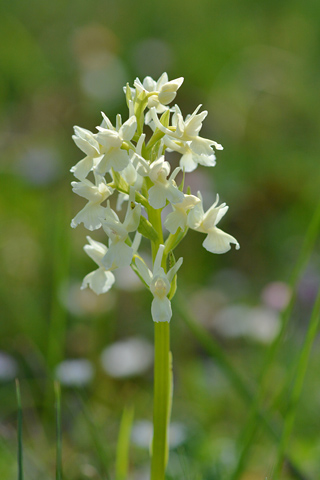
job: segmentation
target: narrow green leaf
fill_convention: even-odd
[[[282,465],[284,461],[285,454],[288,450],[288,446],[296,415],[298,403],[302,390],[308,363],[314,342],[319,329],[320,319],[320,290],[319,290],[312,312],[308,329],[302,349],[300,351],[297,363],[295,379],[292,391],[289,400],[289,406],[285,416],[284,426],[277,454],[276,468],[274,474],[274,479],[277,480],[280,476]]]
[[[62,480],[62,440],[61,417],[61,391],[60,384],[56,381],[54,385],[55,397],[56,421],[56,480]]]
[[[109,467],[111,463],[111,456],[109,450],[106,446],[105,441],[105,432],[101,432],[102,428],[101,423],[95,421],[91,412],[87,405],[85,400],[78,390],[77,395],[77,400],[81,408],[85,421],[86,421],[91,438],[97,458],[97,462],[99,465],[100,478],[105,480],[111,478],[111,474],[109,472]],[[72,417],[73,413],[71,409],[69,412]]]
[[[240,457],[235,471],[231,477],[231,480],[238,479],[245,466],[258,424],[256,419],[265,395],[267,374],[271,366],[285,334],[290,321],[292,312],[295,302],[297,290],[301,274],[308,262],[314,247],[315,242],[319,234],[320,226],[320,202],[319,202],[307,230],[299,256],[293,270],[289,284],[292,291],[292,295],[289,303],[281,315],[282,323],[280,332],[267,351],[259,377],[257,390],[251,403],[247,422],[241,436],[240,443],[242,446]],[[288,467],[293,477],[300,480],[304,478],[303,476],[288,457],[286,459]]]
[[[218,343],[193,317],[185,304],[185,300],[180,294],[176,296],[175,306],[182,319],[190,329],[194,336],[208,353],[224,371],[230,382],[234,388],[247,404],[251,405],[254,400],[254,390],[242,377]],[[279,431],[270,414],[257,404],[255,414],[272,438],[279,440],[280,436]],[[295,472],[294,478],[301,480],[305,478],[288,455],[286,458],[287,464],[291,472]],[[237,473],[230,476],[232,480],[240,478]],[[255,421],[255,426],[259,425],[258,421]]]
[[[17,458],[18,462],[18,480],[23,480],[24,475],[23,474],[23,450],[22,427],[22,405],[21,401],[20,384],[18,379],[16,379],[16,394],[18,411],[17,412],[17,423],[18,445],[18,454]]]
[[[134,415],[134,411],[132,407],[126,407],[123,412],[122,418],[121,420],[118,439],[116,456],[115,475],[116,480],[127,480],[128,476],[129,466],[129,455],[130,437],[131,431]]]

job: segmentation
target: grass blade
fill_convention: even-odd
[[[292,272],[289,284],[292,291],[292,295],[289,304],[282,313],[282,319],[280,332],[271,345],[265,357],[258,381],[258,388],[254,399],[251,405],[247,422],[239,443],[243,446],[236,469],[231,476],[231,480],[237,480],[244,468],[253,439],[258,426],[256,421],[258,413],[261,409],[262,400],[265,396],[265,382],[269,368],[273,362],[286,331],[289,323],[296,298],[297,287],[302,273],[306,266],[312,253],[320,228],[320,203],[319,203],[308,227],[300,254]],[[288,465],[293,477],[297,479],[304,480],[306,477],[299,472],[289,459],[287,459]]]
[[[22,406],[21,399],[20,384],[18,379],[16,379],[16,394],[18,411],[17,413],[18,445],[18,480],[23,480],[23,450],[22,427]]]
[[[56,420],[56,480],[62,480],[62,440],[61,417],[61,390],[59,382],[55,382],[54,386],[55,394],[55,398]]]
[[[134,411],[132,407],[128,407],[124,409],[120,425],[117,447],[116,459],[115,472],[115,480],[125,480],[128,478],[129,462],[129,455],[130,437],[134,414]]]
[[[274,477],[275,480],[279,477],[285,454],[293,427],[297,409],[298,403],[301,393],[306,372],[309,359],[314,341],[319,329],[320,319],[320,289],[319,291],[312,312],[308,329],[303,346],[298,359],[295,380],[289,401],[288,409],[286,413],[283,431],[279,445],[276,465]]]
[[[101,425],[96,423],[93,419],[90,411],[87,405],[86,400],[78,390],[77,395],[77,399],[81,408],[84,418],[88,426],[93,443],[95,447],[99,463],[99,467],[101,479],[108,479],[112,477],[109,474],[110,456],[106,450],[104,437],[102,441],[100,433]],[[72,411],[70,411],[70,415],[72,415]]]
[[[247,434],[245,445],[241,454],[244,458],[240,458],[236,471],[229,478],[233,480],[240,477],[239,476],[245,463],[245,459],[250,447],[255,430],[258,425],[256,417],[260,418],[260,423],[264,426],[269,435],[277,441],[279,441],[280,435],[279,429],[268,412],[261,408],[259,399],[254,395],[254,390],[242,377],[229,360],[229,359],[220,346],[201,325],[197,323],[188,310],[182,297],[178,294],[175,295],[175,306],[181,317],[195,337],[205,350],[216,362],[223,370],[234,388],[246,403],[252,404],[254,409],[251,416],[254,420],[250,425],[250,430]],[[304,474],[297,468],[292,460],[288,456],[286,459],[291,472],[297,480],[306,480]]]

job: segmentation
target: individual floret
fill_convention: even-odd
[[[199,133],[202,127],[202,123],[208,113],[206,110],[198,114],[201,105],[198,106],[195,111],[184,120],[179,107],[175,104],[175,112],[172,118],[172,125],[173,129],[166,128],[160,121],[156,113],[156,109],[151,109],[152,120],[157,128],[166,134],[164,142],[167,147],[182,154],[180,161],[180,166],[187,172],[191,172],[200,164],[206,166],[215,166],[215,155],[212,146],[221,151],[223,147],[215,141],[200,137]]]
[[[207,234],[207,236],[203,243],[204,248],[210,252],[220,254],[225,253],[231,249],[231,244],[235,244],[235,248],[239,250],[240,246],[234,237],[224,232],[218,228],[216,226],[224,215],[225,215],[229,207],[224,203],[217,207],[219,196],[217,195],[215,203],[204,213],[201,193],[198,191],[198,196],[200,200],[189,213],[187,221],[188,226],[192,229]]]
[[[113,273],[109,270],[105,269],[102,263],[102,259],[107,254],[108,248],[103,244],[94,240],[87,236],[89,244],[84,246],[84,250],[88,255],[99,267],[98,269],[86,275],[84,279],[82,284],[81,289],[84,289],[88,286],[97,294],[105,293],[110,290],[115,280]]]
[[[154,297],[151,308],[152,317],[154,322],[170,322],[172,315],[171,303],[168,297],[172,281],[183,261],[181,257],[170,270],[166,274],[161,264],[165,246],[160,244],[154,263],[153,272],[150,271],[146,265],[140,258],[136,258],[136,266],[138,271],[142,278],[149,288]]]
[[[130,232],[136,231],[140,223],[141,209],[141,205],[137,204],[132,208],[131,204],[133,203],[134,193],[131,192],[127,212],[123,223],[121,223],[118,216],[110,207],[110,203],[107,205],[105,218],[102,222],[102,227],[109,237],[111,242],[108,251],[104,257],[102,263],[106,269],[113,269],[130,265],[133,257],[134,251],[133,247],[128,245],[126,241]]]
[[[127,150],[122,148],[125,141],[126,142],[130,142],[136,132],[137,124],[136,117],[132,116],[122,125],[120,116],[117,117],[117,128],[114,128],[106,115],[102,113],[104,120],[101,126],[97,127],[98,133],[96,137],[98,141],[102,146],[101,150],[103,156],[96,168],[96,172],[103,176],[112,169],[116,171],[121,171],[129,164],[129,155]]]
[[[87,199],[89,201],[82,210],[72,219],[71,225],[74,229],[78,224],[83,223],[86,228],[92,231],[101,227],[101,218],[103,218],[105,213],[105,208],[100,204],[103,202],[112,194],[114,190],[106,184],[106,182],[104,178],[98,176],[96,179],[97,183],[96,185],[87,179],[85,179],[80,182],[71,182],[73,192]]]

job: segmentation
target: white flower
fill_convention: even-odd
[[[187,172],[191,172],[200,164],[206,166],[215,166],[215,155],[212,146],[221,151],[223,147],[215,141],[199,137],[199,133],[202,127],[202,123],[208,112],[204,111],[198,114],[201,105],[198,106],[195,111],[184,120],[179,107],[175,104],[175,112],[172,118],[172,124],[174,132],[162,125],[157,116],[155,109],[151,109],[151,116],[156,127],[166,134],[164,141],[167,147],[182,154],[180,161],[180,166]]]
[[[207,236],[203,243],[204,248],[210,252],[220,254],[225,253],[231,249],[230,244],[235,244],[237,250],[241,247],[234,237],[224,232],[218,228],[216,226],[224,215],[225,215],[229,207],[224,203],[217,207],[219,197],[217,194],[216,202],[204,214],[201,192],[197,192],[200,200],[188,214],[187,225],[192,229],[207,234]]]
[[[183,202],[184,194],[177,187],[174,180],[180,169],[179,167],[174,170],[168,180],[167,177],[170,172],[170,164],[164,160],[164,155],[159,158],[150,165],[145,165],[148,170],[148,175],[154,184],[149,190],[149,202],[152,207],[158,209],[165,206],[167,200],[172,204]]]
[[[169,322],[172,316],[171,303],[167,296],[169,294],[172,280],[183,262],[181,257],[172,268],[166,274],[161,266],[164,249],[164,245],[160,245],[154,262],[153,273],[149,270],[144,262],[140,258],[136,258],[136,266],[140,275],[149,287],[154,298],[152,302],[151,310],[153,321],[158,322]]]
[[[106,269],[113,269],[130,265],[131,263],[134,252],[134,246],[129,246],[126,242],[129,233],[137,230],[140,221],[141,211],[141,205],[137,204],[131,209],[131,205],[134,195],[132,190],[128,204],[126,216],[123,223],[121,223],[118,216],[110,207],[109,202],[106,210],[106,214],[105,218],[102,222],[102,227],[109,237],[111,241],[109,248],[102,261],[103,264]]]
[[[138,78],[134,81],[134,85],[138,93],[144,91],[148,94],[148,109],[155,108],[156,112],[160,114],[164,112],[168,109],[167,105],[173,101],[176,96],[177,91],[182,84],[185,78],[180,77],[169,82],[167,73],[163,73],[157,81],[153,80],[150,76],[145,77],[142,83]],[[151,117],[149,112],[146,113],[145,123],[147,124],[151,121]]]
[[[86,359],[69,359],[61,362],[56,366],[55,371],[55,375],[56,377],[62,385],[66,386],[79,388],[84,386],[90,383],[93,378],[94,374],[94,369],[90,361]]]
[[[78,126],[74,126],[75,135],[72,136],[72,138],[76,144],[87,156],[91,157],[95,157],[100,155],[99,144],[95,137],[95,135],[90,131],[86,129],[82,128]]]
[[[101,217],[104,217],[105,208],[100,205],[104,201],[113,193],[113,189],[106,184],[105,179],[101,177],[96,177],[97,185],[95,185],[87,179],[84,179],[80,182],[71,182],[73,192],[87,199],[88,202],[84,208],[72,219],[71,225],[74,229],[78,224],[83,223],[86,228],[90,230],[94,230],[101,227]]]
[[[102,113],[104,120],[101,126],[97,127],[99,132],[96,137],[99,142],[102,146],[101,152],[104,154],[96,168],[96,172],[102,175],[104,175],[113,168],[116,171],[121,171],[129,164],[129,155],[127,151],[121,148],[123,146],[123,142],[129,142],[133,137],[137,127],[136,116],[131,116],[122,126],[120,116],[117,117],[117,128],[114,128],[106,115]]]
[[[139,173],[140,165],[141,151],[142,145],[145,139],[145,134],[142,134],[139,139],[136,146],[135,152],[132,150],[130,150],[129,155],[129,162],[127,166],[121,172],[121,177],[125,180],[128,185],[132,187],[136,190],[140,190],[142,186],[143,182],[143,177]],[[129,195],[121,192],[119,192],[116,208],[117,210],[121,210],[122,204],[125,201],[129,200]]]
[[[96,135],[86,129],[76,126],[74,128],[75,133],[72,137],[77,146],[84,152],[87,156],[72,167],[70,171],[75,175],[75,177],[81,180],[87,177],[88,173],[98,164],[102,157],[101,158],[100,146],[96,138]]]
[[[82,284],[81,289],[85,289],[88,285],[96,294],[106,293],[112,286],[115,280],[115,278],[112,272],[108,270],[106,270],[102,263],[102,259],[107,254],[108,248],[103,244],[99,242],[92,240],[88,235],[87,238],[89,245],[85,245],[84,249],[90,258],[92,258],[99,267],[98,269],[86,275],[84,279]]]
[[[184,195],[184,198],[182,202],[171,205],[173,210],[172,212],[168,214],[164,222],[164,225],[171,234],[175,234],[178,228],[184,231],[187,226],[187,221],[188,211],[193,208],[196,204],[200,202],[199,198],[193,195]]]

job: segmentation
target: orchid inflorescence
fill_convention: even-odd
[[[183,262],[181,257],[176,263],[172,252],[184,237],[189,228],[207,234],[202,246],[211,253],[224,253],[230,250],[232,242],[239,249],[239,244],[235,238],[219,229],[217,225],[228,209],[225,203],[219,205],[218,194],[215,203],[205,212],[201,193],[191,194],[189,187],[184,193],[185,174],[193,171],[200,165],[210,167],[215,165],[215,150],[222,150],[222,145],[198,135],[208,111],[199,112],[202,105],[184,119],[178,105],[170,109],[168,105],[175,99],[177,91],[183,82],[182,77],[169,81],[165,72],[157,82],[147,76],[142,82],[137,78],[132,89],[128,84],[124,89],[130,117],[122,124],[121,115],[117,115],[115,127],[104,113],[101,125],[97,127],[97,134],[75,125],[73,139],[86,156],[70,170],[78,180],[72,183],[73,191],[87,200],[87,205],[72,219],[71,226],[75,227],[81,223],[92,232],[102,227],[108,238],[108,246],[89,237],[84,249],[99,267],[84,278],[82,288],[89,286],[96,294],[105,293],[111,288],[115,280],[113,273],[116,269],[130,265],[153,295],[152,317],[155,322],[169,322],[172,316],[170,300],[175,293],[177,272]],[[138,252],[142,235],[151,241],[153,257],[153,271],[149,269]],[[165,158],[166,151],[173,151],[181,154],[180,165],[171,172],[170,164]],[[123,203],[128,202],[123,222],[111,207],[109,198],[114,196],[116,191],[116,209],[121,211]],[[163,224],[168,233],[164,242],[161,213],[168,204],[173,210],[163,218]],[[181,170],[184,176],[179,187],[174,181]],[[149,141],[143,130],[145,126],[149,127]],[[168,256],[172,267],[167,271],[166,264]],[[134,238],[129,237],[136,231]]]

